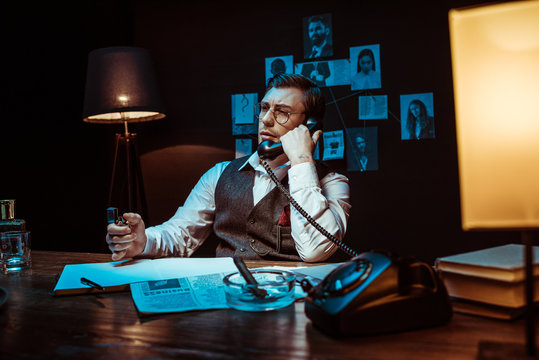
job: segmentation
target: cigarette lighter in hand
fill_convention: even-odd
[[[107,224],[111,224],[112,223],[120,226],[124,225],[128,225],[128,223],[122,216],[118,216],[118,209],[114,207],[110,207],[106,209],[107,215]]]

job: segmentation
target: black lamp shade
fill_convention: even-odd
[[[155,120],[165,117],[164,110],[156,82],[152,62],[149,54],[145,49],[132,47],[108,47],[94,50],[89,53],[83,112],[83,121],[94,123],[108,123],[141,122]]]

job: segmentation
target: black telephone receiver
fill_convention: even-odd
[[[261,159],[268,160],[273,160],[279,155],[283,153],[282,143],[276,143],[269,140],[264,140],[266,141],[261,142],[257,150],[258,154]],[[306,125],[310,131],[311,135],[316,131],[320,129],[319,123],[313,118],[309,118],[306,122]]]

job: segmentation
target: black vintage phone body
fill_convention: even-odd
[[[365,252],[334,269],[320,284],[308,290],[305,306],[306,315],[311,319],[314,326],[326,333],[335,336],[360,336],[402,331],[430,327],[447,323],[452,318],[452,309],[445,286],[430,265],[413,259],[394,259],[378,252]]]
[[[277,143],[267,140],[260,143],[257,150],[258,154],[261,159],[268,160],[273,160],[279,155],[283,153],[282,143]],[[306,122],[306,126],[308,127],[311,134],[320,129],[321,127],[318,121],[314,120],[313,118],[309,118]]]

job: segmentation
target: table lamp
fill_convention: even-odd
[[[490,5],[450,10],[449,15],[459,170],[462,230],[520,230],[524,244],[526,304],[526,353],[534,356],[536,352],[535,341],[532,244],[534,235],[539,228],[539,1],[517,1]]]
[[[136,134],[128,131],[128,123],[144,122],[160,119],[165,117],[163,105],[160,98],[150,55],[145,49],[132,47],[109,47],[94,50],[89,53],[83,112],[83,121],[91,123],[112,124],[124,124],[124,134],[116,134],[113,167],[108,199],[108,206],[119,206],[112,203],[116,179],[120,165],[125,165],[125,178],[120,175],[121,183],[119,187],[123,194],[127,193],[127,208],[122,210],[139,212],[143,217],[147,216],[146,203],[142,176],[136,142]],[[119,161],[119,153],[123,150],[126,162]],[[125,199],[124,195],[119,199]]]

